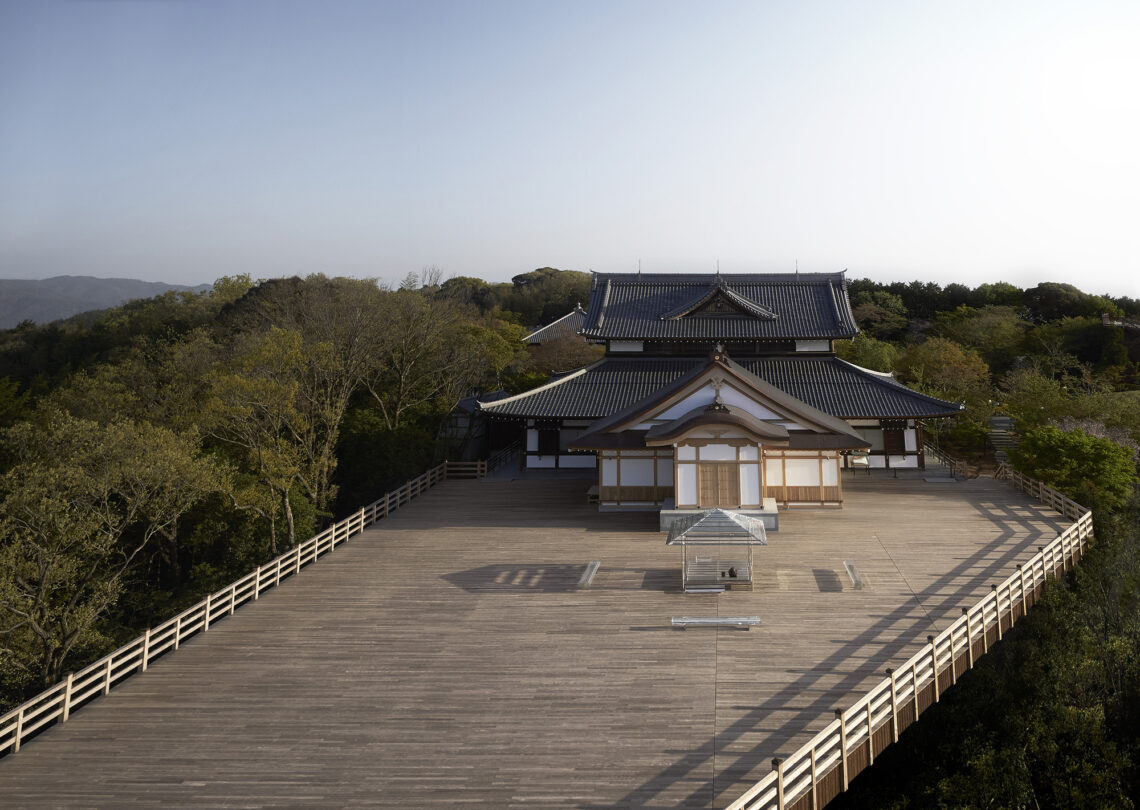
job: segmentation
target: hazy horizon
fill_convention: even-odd
[[[1140,199],[1140,97],[1131,86],[1140,74],[1140,5],[1126,2],[869,3],[489,2],[58,2],[8,0],[0,15],[0,279],[82,275],[195,285],[242,272],[260,278],[313,273],[379,278],[392,284],[424,267],[498,282],[539,267],[608,272],[792,272],[848,271],[849,278],[967,284],[1065,282],[1095,294],[1140,297],[1137,249]]]

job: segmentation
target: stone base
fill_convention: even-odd
[[[778,530],[778,512],[775,498],[764,498],[762,509],[746,508],[726,510],[762,520],[767,532],[773,532]],[[708,510],[702,509],[674,509],[674,500],[668,499],[659,511],[660,531],[668,532],[674,521],[680,518],[698,514]]]

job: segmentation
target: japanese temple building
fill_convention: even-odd
[[[490,418],[515,420],[525,427],[524,465],[530,468],[598,468],[598,504],[609,509],[695,510],[721,507],[761,513],[779,506],[841,506],[844,466],[894,469],[923,467],[921,420],[957,415],[963,406],[910,390],[889,375],[862,368],[835,357],[834,342],[857,334],[843,273],[722,275],[596,274],[580,335],[606,344],[606,356],[589,366],[560,375],[537,389],[480,406]]]

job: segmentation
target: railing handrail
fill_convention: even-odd
[[[928,637],[928,643],[845,709],[836,711],[838,717],[786,759],[773,759],[773,770],[728,806],[727,810],[786,810],[811,793],[811,807],[819,807],[847,788],[850,778],[872,763],[876,754],[899,737],[900,715],[909,724],[917,721],[922,710],[938,700],[945,675],[950,675],[949,685],[954,685],[960,672],[973,666],[977,642],[983,643],[982,655],[988,650],[991,633],[996,630],[997,641],[1027,611],[1030,598],[1036,604],[1038,591],[1050,577],[1070,569],[1081,556],[1093,532],[1093,513],[1053,488],[1020,473],[1003,463],[995,474],[1042,503],[1075,521],[1002,582],[991,586],[991,592],[963,611],[963,615],[938,634]],[[840,790],[820,800],[818,794],[824,780],[838,771]],[[849,764],[852,753],[867,754],[856,767]],[[934,698],[924,707],[920,706],[929,690]],[[890,736],[877,747],[876,738],[886,732]],[[899,714],[904,708],[914,716]],[[964,655],[968,661],[958,665]]]
[[[402,485],[270,561],[263,564],[160,624],[48,688],[0,716],[0,757],[18,752],[23,741],[52,723],[66,721],[71,713],[100,694],[104,695],[131,675],[145,671],[153,659],[179,647],[182,642],[200,632],[206,632],[213,623],[292,576],[350,538],[448,477],[449,468],[459,477],[472,477],[471,473],[487,474],[487,460],[473,462],[444,462]]]
[[[968,465],[966,461],[955,457],[943,450],[934,442],[927,439],[923,443],[924,452],[927,452],[935,457],[935,459],[950,469],[952,477],[968,478]]]

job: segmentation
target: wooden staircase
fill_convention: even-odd
[[[1003,416],[995,416],[990,418],[989,441],[995,452],[995,459],[1000,464],[1007,461],[1009,449],[1015,447],[1017,442],[1012,418]]]

